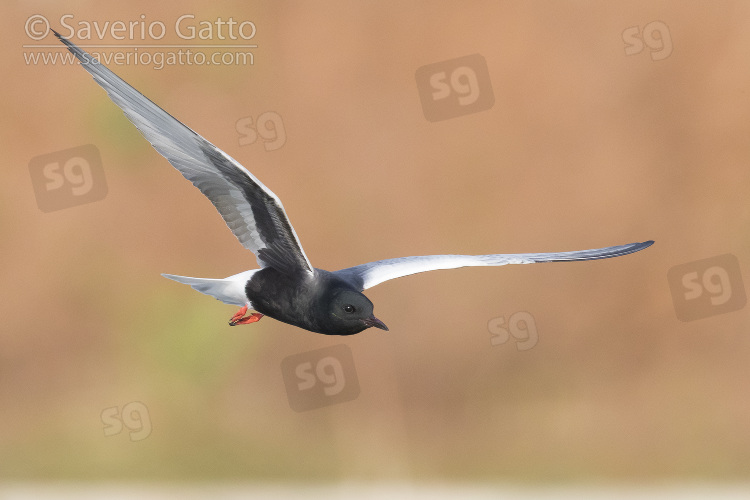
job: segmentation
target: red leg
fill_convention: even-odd
[[[248,309],[248,305],[244,305],[230,320],[228,325],[233,326],[244,324],[248,324],[256,322],[260,320],[263,316],[263,314],[257,313],[252,313],[248,316],[244,317]]]
[[[244,316],[248,309],[248,305],[245,305],[231,318],[229,324],[234,327],[234,323],[239,320]]]
[[[260,313],[253,313],[249,315],[249,316],[235,320],[230,321],[229,325],[233,326],[253,323],[259,321],[264,315]]]

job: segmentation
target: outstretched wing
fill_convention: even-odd
[[[621,256],[639,251],[653,245],[653,241],[590,250],[550,253],[505,254],[483,255],[440,255],[407,257],[383,260],[360,265],[336,271],[334,274],[347,281],[360,290],[364,290],[389,280],[413,274],[440,269],[451,269],[470,266],[500,266],[508,264],[527,264],[541,262],[552,262],[594,260]]]
[[[150,143],[162,155],[187,179],[193,183],[213,204],[242,245],[256,255],[259,265],[263,267],[271,266],[285,273],[290,274],[301,271],[312,274],[313,268],[303,250],[278,197],[238,162],[163,110],[100,63],[95,58],[55,32],[57,36],[76,57]]]

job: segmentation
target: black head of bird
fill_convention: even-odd
[[[324,326],[326,330],[341,332],[341,334],[355,334],[371,327],[376,327],[388,331],[386,325],[374,316],[373,311],[374,307],[371,301],[363,294],[357,291],[344,288],[334,289],[329,299],[322,302],[322,307],[325,308]]]

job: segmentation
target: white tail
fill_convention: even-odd
[[[190,286],[195,290],[207,295],[209,295],[225,303],[240,306],[246,306],[249,302],[245,293],[245,287],[247,282],[258,269],[243,272],[223,279],[209,279],[189,277],[166,274],[161,275],[167,278]]]

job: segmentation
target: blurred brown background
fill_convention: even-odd
[[[0,338],[0,478],[13,481],[58,479],[330,481],[343,480],[567,482],[730,481],[747,480],[750,463],[750,307],[682,323],[676,316],[666,272],[674,266],[726,254],[736,256],[743,271],[750,269],[747,231],[750,145],[748,2],[584,2],[360,3],[188,2],[176,7],[130,0],[106,5],[91,1],[14,3],[2,15],[5,171],[0,202],[2,300]],[[58,43],[52,35],[34,42],[23,29],[31,15],[44,15],[55,29],[65,13],[69,22],[162,21],[168,30],[161,40],[76,39],[80,44],[185,44],[173,31],[176,18],[252,20],[257,27],[253,65],[110,65],[111,69],[166,110],[241,162],[280,197],[313,265],[331,270],[389,257],[450,253],[474,254],[578,250],[655,239],[655,246],[638,254],[603,261],[441,271],[395,280],[366,292],[390,332],[370,330],[349,338],[319,336],[272,320],[233,329],[226,324],[235,309],[161,277],[161,272],[219,278],[256,267],[254,256],[240,246],[207,200],[154,151],[82,67],[60,64],[27,64],[28,53],[48,51],[23,46]],[[486,59],[495,101],[491,109],[433,123],[425,119],[415,78],[418,67],[477,53]],[[361,393],[351,401],[299,413],[291,410],[280,366],[291,355],[343,343],[352,350]],[[37,205],[29,170],[32,158],[91,143],[100,151],[109,194],[102,200],[44,214]],[[236,122],[271,111],[282,118],[286,141],[269,152],[260,140],[241,146]],[[519,351],[514,338],[494,346],[488,324],[521,311],[531,314],[539,337],[533,348]],[[106,437],[102,411],[141,402],[152,432],[143,440],[131,441],[128,430]],[[638,33],[657,20],[669,29],[631,56],[624,32]],[[672,45],[668,58],[657,47],[658,40]],[[216,37],[191,43],[228,44]]]

